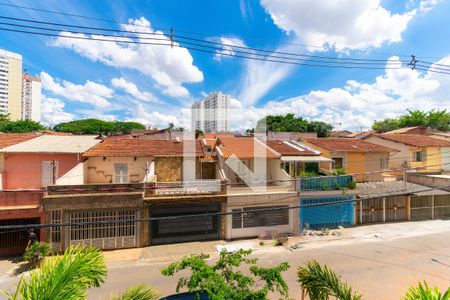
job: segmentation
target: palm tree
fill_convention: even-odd
[[[41,265],[39,269],[32,271],[29,278],[22,277],[15,291],[11,292],[0,291],[11,300],[21,299],[26,300],[65,300],[86,299],[87,295],[87,290],[92,287],[98,287],[105,281],[107,274],[107,270],[101,250],[96,248],[86,248],[75,246],[67,249],[63,255],[47,258]],[[156,293],[149,288],[143,285],[138,286],[130,289],[116,299],[152,300],[157,299]]]
[[[306,292],[311,300],[326,300],[330,297],[334,297],[340,300],[357,300],[361,299],[361,295],[356,292],[346,283],[341,280],[339,276],[334,273],[329,267],[320,265],[321,264],[315,260],[307,262],[306,267],[299,267],[297,272],[298,278],[298,282],[300,283],[302,290],[302,299],[304,299]]]
[[[447,290],[443,295],[437,288],[430,288],[424,280],[423,285],[420,281],[418,287],[411,287],[406,295],[403,299],[406,300],[449,300],[450,298],[450,286]]]

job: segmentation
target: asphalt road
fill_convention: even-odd
[[[334,242],[307,249],[302,249],[291,251],[281,248],[272,248],[255,251],[254,257],[258,258],[261,264],[267,266],[274,265],[284,261],[290,262],[291,267],[284,275],[289,285],[291,298],[299,299],[300,290],[296,281],[296,272],[297,266],[304,264],[307,260],[314,259],[327,264],[345,280],[357,290],[364,295],[363,299],[398,299],[406,293],[408,287],[416,284],[420,280],[426,280],[429,285],[438,287],[442,290],[450,286],[450,230],[442,233],[386,240],[341,242]],[[155,264],[123,263],[119,265],[110,266],[107,282],[99,289],[92,289],[89,294],[89,299],[104,299],[113,292],[121,291],[134,284],[144,282],[156,288],[163,295],[175,293],[177,278],[168,278],[161,275],[159,270],[168,264]]]
[[[307,260],[314,259],[328,265],[354,288],[364,295],[363,299],[398,299],[405,294],[409,286],[416,285],[419,280],[426,280],[430,286],[435,286],[443,290],[450,286],[450,229],[444,232],[386,240],[367,240],[337,241],[306,246],[307,248],[292,251],[282,248],[267,247],[255,251],[253,256],[259,259],[261,265],[270,266],[286,261],[292,266],[284,276],[289,285],[291,298],[300,299],[300,290],[296,281],[296,272],[297,266],[304,264]],[[128,287],[141,282],[147,283],[155,288],[164,296],[175,292],[177,278],[165,277],[160,274],[160,269],[168,263],[115,262],[109,264],[108,280],[101,288],[89,290],[89,299],[108,299],[110,295],[124,290]],[[12,278],[7,279],[3,278],[0,282],[0,289],[10,289],[18,279]]]

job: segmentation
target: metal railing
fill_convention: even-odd
[[[154,182],[146,183],[145,188],[145,195],[150,197],[155,196],[180,195],[219,194],[226,194],[226,182],[219,180],[198,180],[196,181],[172,182]]]
[[[341,176],[334,176],[312,177],[298,177],[299,186],[299,190],[303,191],[320,190],[337,190],[343,188],[347,188],[348,184],[353,181],[353,177],[350,175],[345,175]]]

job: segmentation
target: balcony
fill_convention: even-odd
[[[145,184],[145,197],[165,197],[175,195],[207,195],[226,194],[226,182],[219,180],[199,180],[195,181],[173,182],[150,182]]]
[[[298,180],[299,190],[302,191],[330,190],[337,190],[342,189],[348,187],[349,183],[353,181],[353,177],[350,175],[344,175],[342,176],[334,176],[312,177],[299,177]]]

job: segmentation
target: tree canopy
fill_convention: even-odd
[[[317,132],[318,137],[328,137],[333,127],[332,125],[321,121],[309,121],[301,117],[296,117],[294,114],[290,113],[284,116],[282,115],[269,115],[262,119],[258,121],[256,128],[263,129],[265,125],[267,132]]]
[[[47,129],[43,125],[38,122],[33,121],[29,120],[23,120],[11,121],[9,117],[9,115],[1,114],[0,115],[0,132],[9,133],[24,133]]]
[[[406,127],[419,126],[423,126],[432,128],[443,131],[450,131],[450,113],[445,110],[432,110],[427,112],[419,110],[407,110],[408,113],[397,118],[387,118],[383,120],[379,121],[375,121],[372,126],[373,130],[381,132],[384,132]]]
[[[58,124],[53,127],[53,131],[63,132],[67,132],[77,134],[101,134],[105,135],[120,134],[129,134],[132,129],[147,129],[144,125],[138,122],[104,121],[96,119],[84,119],[63,123]]]

